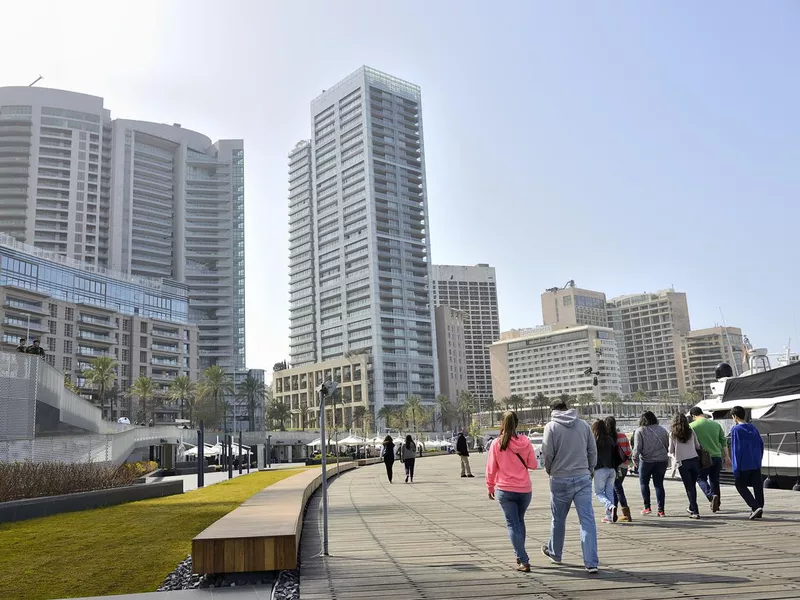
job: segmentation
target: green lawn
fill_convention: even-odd
[[[193,537],[263,488],[299,472],[299,469],[255,473],[180,495],[0,525],[0,599],[40,600],[154,591],[163,580],[190,552]]]

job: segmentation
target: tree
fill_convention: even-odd
[[[642,389],[638,389],[632,396],[633,401],[641,403],[641,409],[644,413],[644,404],[647,399],[647,395]]]
[[[521,395],[513,394],[509,399],[509,403],[512,409],[516,412],[518,412],[520,407],[524,404],[524,399]]]
[[[153,380],[149,377],[145,376],[140,376],[133,384],[129,391],[130,394],[139,398],[143,420],[146,426],[148,423],[148,408],[155,395],[155,388]]]
[[[695,390],[689,390],[683,394],[681,398],[687,409],[693,406],[699,402],[701,395]]]
[[[365,430],[364,424],[367,412],[367,408],[362,405],[358,405],[353,410],[353,418],[355,425],[357,429]]]
[[[77,395],[80,395],[80,391],[76,385],[71,381],[69,374],[64,374],[64,386],[69,390]]]
[[[455,410],[448,396],[441,394],[435,397],[437,402],[440,416],[439,417],[443,429],[448,429],[452,427],[452,422],[455,412]]]
[[[664,412],[665,416],[670,414],[669,413],[670,392],[665,391],[660,394],[660,398],[663,404],[664,408]]]
[[[255,431],[255,415],[258,404],[264,402],[267,392],[264,382],[249,375],[242,381],[239,387],[239,397],[246,401],[248,409],[249,427],[249,431]]]
[[[610,404],[612,414],[617,415],[617,410],[621,401],[620,395],[617,393],[610,393],[606,395],[606,402]]]
[[[408,397],[404,406],[404,412],[407,417],[410,417],[413,432],[417,434],[417,417],[422,415],[423,409],[420,396],[412,395]]]
[[[82,375],[85,379],[87,383],[98,390],[98,398],[101,409],[104,409],[106,397],[106,391],[113,386],[116,376],[116,370],[119,364],[109,356],[99,356],[90,361],[90,366],[82,371]],[[113,416],[113,406],[110,405],[109,416]]]
[[[204,370],[202,374],[203,378],[198,387],[199,394],[208,404],[208,411],[210,420],[214,426],[219,427],[220,423],[220,412],[224,411],[222,416],[225,421],[225,428],[227,431],[227,421],[226,416],[227,410],[223,408],[225,394],[226,395],[233,393],[233,384],[225,371],[218,365],[212,365]]]
[[[584,407],[589,408],[592,403],[594,399],[593,395],[589,393],[583,393],[578,396],[578,404],[581,409],[581,414],[584,414],[584,412],[591,412],[589,411],[583,411]]]
[[[283,402],[276,399],[271,402],[268,411],[268,417],[273,424],[278,423],[280,431],[285,431],[285,422],[290,416],[290,408]]]
[[[540,421],[543,422],[545,421],[545,409],[549,408],[549,399],[542,392],[538,392],[535,396],[535,401],[540,410]]]
[[[181,419],[185,418],[185,412],[188,407],[189,421],[191,425],[193,419],[195,396],[195,383],[191,381],[188,376],[177,376],[170,385],[169,396],[172,401],[179,403]]]
[[[486,401],[484,409],[490,413],[490,419],[491,427],[494,427],[495,417],[495,412],[497,409],[497,404],[492,397]]]
[[[384,405],[379,411],[377,416],[384,421],[386,427],[390,429],[399,426],[398,424],[403,418],[403,408],[395,405]]]
[[[475,401],[474,396],[471,392],[465,391],[459,392],[457,411],[462,420],[462,428],[468,427],[471,422],[475,407]]]
[[[300,423],[302,431],[305,431],[309,409],[308,408],[308,401],[301,401],[299,409],[300,419]]]

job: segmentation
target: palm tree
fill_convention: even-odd
[[[543,392],[538,392],[535,396],[535,401],[540,410],[540,419],[543,423],[545,420],[545,410],[549,404],[549,399],[545,396]]]
[[[417,433],[417,416],[422,416],[423,409],[420,396],[413,395],[408,397],[403,409],[406,415],[410,417],[414,433]]]
[[[583,407],[589,408],[594,399],[593,395],[588,393],[583,393],[578,396],[578,404],[581,409],[581,413],[588,412],[590,415],[590,411],[583,411]]]
[[[199,391],[201,396],[206,400],[211,402],[211,417],[214,422],[214,425],[219,426],[220,422],[220,412],[223,402],[224,396],[233,393],[233,385],[226,372],[218,365],[212,365],[204,370],[202,374],[203,378],[199,385]],[[227,410],[222,414],[225,421],[225,428],[227,431],[227,420],[225,417]]]
[[[452,419],[454,415],[454,408],[448,396],[441,394],[435,397],[440,414],[439,418],[443,429],[448,428],[452,425]]]
[[[394,406],[388,405],[384,405],[378,412],[378,418],[384,421],[386,427],[391,428],[395,419],[396,410]]]
[[[491,427],[494,427],[495,417],[495,412],[497,409],[497,405],[493,398],[489,398],[484,405],[484,409],[490,413],[490,419]]]
[[[308,401],[301,401],[299,409],[300,419],[300,423],[302,431],[305,431],[308,413],[309,412],[308,407]]]
[[[639,402],[641,405],[642,412],[644,412],[644,404],[647,399],[647,395],[642,389],[637,389],[637,391],[633,394],[632,398],[634,402]]]
[[[665,416],[669,414],[669,409],[670,393],[666,391],[665,391],[660,394],[660,398],[663,403],[665,411],[665,413],[664,411]]]
[[[457,412],[463,419],[462,427],[469,427],[475,408],[475,401],[474,396],[471,392],[465,391],[459,392]]]
[[[129,391],[130,395],[139,397],[144,424],[148,424],[147,416],[149,404],[154,397],[155,393],[155,386],[153,381],[150,377],[144,376],[140,376],[133,384]]]
[[[513,394],[509,399],[509,403],[511,407],[515,412],[519,411],[520,406],[522,406],[524,402],[524,399],[521,395]]]
[[[695,390],[689,390],[682,395],[682,400],[688,409],[693,406],[698,402],[700,398],[700,394]]]
[[[177,376],[170,385],[169,396],[172,401],[179,403],[181,419],[185,419],[184,412],[188,406],[189,420],[191,425],[194,410],[195,390],[195,385],[188,376]]]
[[[612,414],[617,415],[617,409],[621,401],[620,395],[617,393],[610,393],[606,395],[606,402],[610,404]]]
[[[249,431],[255,431],[255,415],[258,404],[264,401],[267,392],[264,382],[249,375],[242,381],[239,387],[239,397],[245,399],[248,407],[249,427]]]
[[[285,431],[285,422],[290,416],[290,409],[283,401],[275,400],[270,404],[269,413],[269,417],[272,422],[277,422],[281,431]]]
[[[358,405],[353,410],[353,419],[357,429],[361,429],[363,433],[365,430],[365,422],[367,413],[367,409],[362,405]]]
[[[118,363],[108,356],[99,356],[90,361],[90,366],[82,371],[82,375],[88,384],[98,389],[98,399],[102,411],[106,397],[106,391],[113,386],[116,376],[116,371]],[[113,418],[113,406],[111,406],[109,412],[109,416]]]

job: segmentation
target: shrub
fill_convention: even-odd
[[[156,469],[158,465],[154,462],[126,463],[116,466],[99,463],[61,463],[51,462],[35,463],[27,462],[0,463],[0,502],[113,488],[131,485],[141,476]]]

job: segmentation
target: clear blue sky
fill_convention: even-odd
[[[0,85],[26,84],[42,73],[41,85],[103,95],[114,116],[180,123],[214,137],[246,138],[247,249],[247,350],[249,366],[267,368],[287,354],[288,312],[286,155],[296,141],[309,136],[309,101],[364,63],[422,86],[433,262],[456,264],[490,263],[497,267],[502,328],[533,326],[541,321],[539,293],[569,280],[612,296],[673,287],[687,292],[693,328],[719,324],[721,306],[728,324],[742,327],[755,345],[779,351],[791,335],[800,349],[796,242],[800,212],[800,4],[793,2],[634,3],[414,1],[175,1],[14,3],[4,8],[4,24],[0,24]]]

